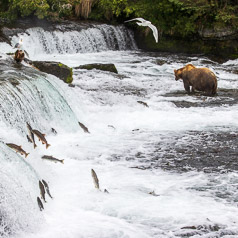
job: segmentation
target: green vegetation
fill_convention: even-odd
[[[158,27],[161,36],[162,34],[184,37],[195,35],[200,30],[206,27],[220,28],[228,26],[237,29],[238,27],[238,0],[158,0],[112,0],[98,0],[94,8],[96,9],[90,16],[96,18],[103,18],[109,20],[115,19],[120,21],[128,18],[137,17],[141,17],[151,21]],[[94,12],[98,14],[93,15]]]
[[[0,5],[0,17],[2,18],[6,18],[11,20],[15,20],[20,17],[25,17],[34,15],[38,17],[39,19],[48,18],[59,19],[62,17],[69,17],[73,15],[73,11],[75,6],[81,2],[78,0],[1,0]]]
[[[70,73],[65,82],[69,84],[72,83],[73,79],[73,71],[71,67],[70,69]]]
[[[182,38],[195,38],[199,31],[206,28],[215,29],[221,29],[228,27],[234,30],[238,29],[238,0],[151,0],[0,0],[0,18],[6,18],[12,20],[22,17],[32,16],[34,15],[41,19],[46,18],[56,20],[63,18],[74,19],[82,17],[94,20],[117,22],[122,22],[128,19],[137,17],[141,17],[151,21],[158,28],[160,36],[170,36]],[[127,23],[132,26],[137,27],[135,23]],[[142,29],[146,34],[146,27]]]

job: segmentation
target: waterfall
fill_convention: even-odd
[[[0,237],[14,236],[21,232],[29,233],[35,231],[44,218],[43,213],[39,211],[36,198],[40,197],[39,186],[39,180],[46,179],[52,175],[47,170],[52,167],[45,165],[40,158],[43,154],[48,153],[63,155],[67,147],[63,148],[59,150],[54,148],[54,142],[47,152],[44,146],[33,149],[31,144],[27,142],[26,135],[27,131],[26,122],[29,122],[33,129],[36,129],[48,135],[49,131],[53,128],[57,131],[74,132],[79,131],[78,119],[70,106],[74,103],[74,95],[63,91],[67,85],[52,75],[50,76],[35,69],[23,62],[18,64],[9,56],[4,53],[16,51],[6,44],[2,44],[0,60],[0,158],[1,162],[0,171]],[[21,33],[11,36],[12,44],[18,42],[19,34],[24,36],[24,47],[31,56],[51,54],[72,54],[88,52],[111,51],[117,50],[121,51],[137,49],[132,32],[123,26],[111,26],[104,24],[102,25],[94,25],[80,30],[71,28],[66,31],[58,28],[51,31],[38,27],[30,28]],[[25,158],[17,154],[4,143],[13,143],[22,146],[26,152],[30,153],[29,157]],[[48,204],[43,203],[46,209]]]
[[[27,132],[26,126],[26,122],[30,123],[32,127],[39,130],[48,131],[52,128],[58,127],[66,129],[70,131],[77,129],[78,125],[76,117],[64,98],[50,82],[45,74],[39,72],[34,69],[20,65],[21,69],[17,69],[13,67],[5,65],[5,69],[0,76],[0,112],[1,110],[0,121],[5,122],[5,124],[16,129],[21,132]],[[11,62],[9,62],[10,66]]]
[[[95,25],[86,29],[82,29],[78,31],[73,30],[73,28],[67,31],[62,31],[58,30],[48,31],[43,29],[39,27],[31,28],[27,29],[25,33],[21,34],[24,39],[24,46],[31,57],[38,54],[70,54],[91,52],[95,52],[113,50],[131,50],[138,49],[134,40],[133,32],[129,30],[123,25],[119,26],[115,26],[103,24],[101,25]],[[18,42],[19,35],[12,37],[12,44]]]
[[[39,177],[37,173],[30,164],[27,163],[21,156],[17,154],[3,143],[0,141],[0,156],[1,160],[0,175],[0,217],[0,236],[6,237],[7,235],[12,234],[26,228],[30,229],[37,225],[41,218],[42,219],[37,210],[36,198],[39,194],[38,183]]]

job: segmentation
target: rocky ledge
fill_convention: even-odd
[[[114,64],[100,64],[94,63],[96,64],[90,64],[82,65],[74,68],[77,69],[85,69],[90,70],[95,69],[105,71],[112,72],[118,74],[118,72]]]
[[[73,79],[73,73],[72,68],[69,67],[63,64],[58,62],[40,61],[33,61],[27,60],[27,62],[36,68],[43,72],[54,75],[64,81],[64,82],[69,84],[72,83]]]

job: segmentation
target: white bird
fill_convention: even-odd
[[[14,48],[18,48],[19,51],[22,47],[23,45],[23,40],[24,39],[20,38],[18,44],[17,42],[15,46],[14,47]]]
[[[126,23],[127,22],[128,22],[136,20],[137,21],[141,21],[136,23],[140,26],[147,26],[151,28],[153,32],[153,35],[155,39],[156,43],[158,43],[158,31],[156,27],[156,25],[155,27],[152,23],[151,25],[151,22],[146,20],[142,18],[137,18],[133,19],[130,20],[124,22]]]
[[[16,43],[17,44],[13,47],[16,48],[19,50],[22,50],[26,55],[29,59],[29,55],[26,50],[23,49],[23,38],[21,37],[20,36],[19,41],[20,42]]]

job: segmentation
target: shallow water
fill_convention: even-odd
[[[238,237],[237,215],[238,187],[237,157],[238,153],[238,114],[237,97],[238,76],[236,72],[238,65],[236,60],[220,64],[203,57],[149,53],[137,51],[106,51],[90,53],[32,55],[32,58],[39,60],[56,60],[72,67],[90,63],[114,63],[118,70],[119,75],[95,70],[74,70],[74,87],[69,87],[53,76],[48,75],[47,79],[58,91],[70,107],[79,121],[89,128],[90,134],[85,134],[81,128],[72,132],[59,129],[58,135],[48,134],[47,139],[51,145],[47,151],[37,142],[38,147],[35,151],[25,140],[26,147],[31,153],[27,162],[49,183],[53,201],[48,196],[44,212],[37,211],[33,219],[38,218],[39,212],[42,218],[37,229],[22,231],[14,237],[43,238],[116,237],[156,237],[161,238],[196,237]],[[173,70],[181,67],[188,63],[209,68],[218,76],[218,94],[214,97],[208,97],[201,94],[187,95],[184,90],[182,82],[174,79]],[[65,160],[65,164],[53,163],[39,159],[45,153]],[[98,175],[101,191],[95,190],[91,174],[92,167]],[[22,137],[13,128],[13,140],[20,143]],[[7,129],[2,127],[2,142],[8,138]],[[50,124],[60,128],[55,118]],[[147,102],[147,107],[136,101]],[[108,190],[109,194],[103,192],[104,188]]]

